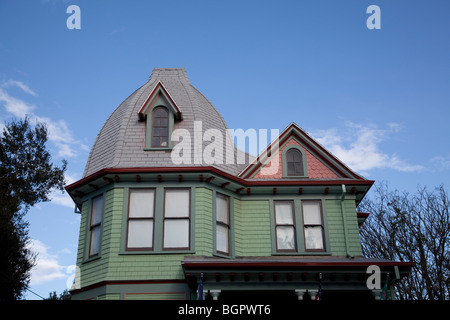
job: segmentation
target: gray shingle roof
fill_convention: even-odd
[[[145,121],[139,121],[138,113],[143,104],[149,96],[156,84],[161,81],[182,112],[183,120],[175,121],[174,129],[182,128],[188,130],[191,136],[191,142],[194,142],[194,121],[202,121],[202,133],[209,129],[219,130],[223,137],[223,155],[224,163],[206,163],[204,159],[202,163],[181,164],[186,167],[197,166],[214,166],[230,174],[237,175],[249,163],[243,164],[226,164],[225,157],[227,153],[235,155],[236,150],[225,143],[225,138],[228,128],[223,118],[211,103],[196,89],[191,85],[184,68],[156,68],[152,73],[148,81],[123,101],[107,120],[99,133],[90,153],[85,169],[83,177],[86,177],[100,170],[107,168],[165,167],[177,166],[171,159],[170,151],[159,150],[145,151],[145,135],[146,125]],[[209,141],[203,141],[203,149],[212,143]],[[194,151],[192,146],[191,159],[194,159]]]

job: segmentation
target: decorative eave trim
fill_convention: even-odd
[[[141,107],[138,113],[139,118],[142,122],[145,118],[149,108],[154,107],[149,105],[150,102],[155,99],[158,93],[162,92],[163,96],[168,102],[174,114],[175,119],[180,120],[182,119],[182,113],[175,101],[167,90],[163,84],[160,79]]]
[[[344,185],[351,187],[351,193],[358,197],[358,201],[362,199],[375,181],[360,179],[320,179],[316,180],[308,179],[253,180],[249,179],[243,179],[211,166],[199,166],[197,167],[149,167],[127,168],[107,168],[99,171],[71,184],[66,186],[65,189],[75,203],[77,207],[80,211],[83,198],[98,188],[114,183],[127,182],[131,178],[137,182],[143,182],[146,174],[152,176],[150,181],[161,182],[165,181],[165,175],[169,177],[170,181],[184,182],[189,180],[187,176],[193,177],[192,173],[196,174],[196,181],[214,184],[240,195],[261,194],[278,190],[282,191],[288,189],[290,193],[304,194],[307,189],[314,189],[313,193],[321,193],[326,194],[333,189],[335,194],[343,192],[341,186]]]
[[[245,187],[260,186],[310,186],[333,185],[364,185],[371,186],[374,182],[373,180],[359,179],[322,179],[324,180],[302,179],[276,180],[249,180],[233,175],[211,166],[197,166],[195,167],[147,167],[125,168],[109,168],[103,169],[69,185],[65,187],[66,191],[70,192],[81,186],[88,184],[92,181],[108,174],[132,174],[155,173],[172,173],[195,172],[209,172],[221,176]]]

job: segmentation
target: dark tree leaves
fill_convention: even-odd
[[[45,145],[47,138],[47,127],[41,123],[31,126],[29,119],[25,118],[24,120],[14,121],[6,125],[0,137],[0,283],[0,300],[10,300],[20,298],[24,289],[29,285],[30,270],[34,264],[36,256],[28,248],[28,224],[23,217],[30,207],[40,202],[49,201],[49,195],[53,189],[64,190],[64,174],[67,164],[64,159],[61,167],[54,166],[51,161],[51,156]]]

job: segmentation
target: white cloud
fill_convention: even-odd
[[[74,209],[74,203],[70,196],[65,192],[63,193],[60,191],[55,191],[50,194],[50,198],[52,203],[67,207],[73,209]]]
[[[33,112],[37,109],[35,105],[30,104],[23,100],[12,96],[5,89],[12,86],[18,87],[23,91],[34,96],[38,95],[22,82],[11,79],[6,82],[2,83],[0,87],[0,105],[3,104],[7,112],[19,118],[23,118],[27,116],[33,121],[43,122],[47,125],[48,135],[48,141],[55,147],[58,157],[63,158],[73,158],[77,156],[80,151],[85,151],[89,149],[85,144],[83,144],[75,138],[66,121],[62,120],[56,120],[46,117],[41,117]]]
[[[440,171],[450,169],[450,154],[449,154],[445,156],[437,156],[431,159],[431,163],[432,163],[434,168],[438,171]]]
[[[68,194],[66,191],[62,192],[59,190],[54,189],[56,190],[52,190],[49,197],[52,203],[60,205],[73,209],[75,208],[74,203],[72,199]],[[70,174],[69,175],[66,171],[65,174],[65,179],[66,185],[69,185],[80,179]]]
[[[29,245],[32,252],[36,253],[38,254],[36,264],[31,270],[31,278],[30,285],[37,285],[67,278],[71,276],[73,266],[65,266],[61,265],[58,261],[58,256],[54,254],[50,254],[49,251],[50,248],[40,241],[33,238]],[[67,248],[62,251],[67,253]]]
[[[15,86],[21,89],[25,92],[31,95],[36,96],[38,95],[26,85],[23,82],[11,79],[9,79],[9,80],[3,83],[3,87],[6,87]]]
[[[5,110],[10,113],[17,117],[23,117],[26,115],[30,115],[32,112],[36,107],[27,103],[22,100],[13,97],[8,94],[4,89],[0,88],[0,102],[4,102]]]
[[[388,139],[390,134],[400,131],[402,126],[396,123],[389,123],[387,129],[380,129],[376,126],[372,125],[363,125],[347,122],[345,132],[336,130],[338,129],[321,130],[314,132],[313,135],[319,142],[338,158],[355,171],[362,174],[367,175],[370,170],[380,168],[388,168],[404,172],[417,171],[424,169],[423,165],[412,165],[399,158],[397,154],[391,154],[384,152],[380,149],[380,144],[384,141]]]

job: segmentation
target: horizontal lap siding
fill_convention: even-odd
[[[195,229],[195,255],[202,255],[211,256],[213,252],[213,206],[212,191],[208,189],[204,188],[195,188],[195,207],[194,211]]]
[[[344,228],[344,224],[341,209],[341,200],[326,200],[327,220],[331,253],[335,256],[345,256],[347,252],[346,251]],[[356,256],[361,255],[361,248],[357,220],[355,202],[354,200],[345,200],[343,205],[345,213],[347,238],[349,242],[349,246],[350,254]]]
[[[269,200],[254,201],[243,201],[235,200],[234,234],[235,238],[235,250],[236,256],[271,256],[271,238],[270,219]]]
[[[107,240],[111,240],[110,255],[108,255],[109,265],[108,276],[107,280],[111,281],[118,280],[154,280],[177,279],[184,279],[184,275],[182,269],[181,262],[186,254],[120,254],[120,243],[123,235],[121,235],[122,230],[126,230],[126,228],[122,228],[123,215],[125,214],[123,206],[123,200],[124,193],[123,189],[115,189],[117,192],[112,208],[113,216],[111,222],[111,232]]]
[[[120,231],[118,231],[114,228],[117,212],[119,210],[121,215],[123,200],[123,189],[119,188],[107,191],[104,195],[104,210],[102,226],[102,237],[100,253],[100,258],[86,263],[82,263],[86,257],[89,246],[89,232],[88,228],[89,220],[89,208],[88,201],[83,204],[82,214],[80,228],[80,235],[77,262],[77,264],[81,273],[81,285],[82,287],[106,280],[109,266],[109,258],[111,255],[111,251],[116,244],[113,240],[117,238],[117,233],[120,238]]]

